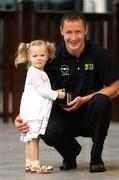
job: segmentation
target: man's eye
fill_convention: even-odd
[[[71,34],[71,32],[66,32],[66,34]]]
[[[80,31],[76,31],[77,34],[80,34],[82,32]]]

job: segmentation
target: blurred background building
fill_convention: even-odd
[[[112,4],[113,0],[33,0],[33,7],[38,10],[84,10],[86,12],[102,12],[111,11],[112,9]],[[17,7],[17,3],[23,0],[0,0],[0,10],[13,10]]]

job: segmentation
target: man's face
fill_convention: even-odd
[[[83,47],[84,49],[85,40],[84,42],[85,38],[86,34],[87,36],[88,29],[86,25],[83,25],[85,24],[81,21],[83,20],[78,19],[80,20],[70,21],[66,21],[65,19],[63,26],[60,27],[60,30],[65,42],[67,50],[72,54],[74,53],[74,54],[79,51],[79,52],[82,51]]]

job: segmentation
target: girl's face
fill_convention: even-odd
[[[33,45],[35,46],[31,46],[29,49],[29,53],[28,58],[31,63],[31,65],[41,70],[43,70],[46,63],[49,57],[48,54],[48,50],[46,46],[45,45],[37,46]]]

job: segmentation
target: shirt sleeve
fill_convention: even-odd
[[[100,79],[101,83],[107,86],[117,80],[119,80],[119,73],[118,75],[116,67],[111,58],[108,52],[106,51],[108,50],[103,49],[103,52],[99,55],[98,60],[96,64],[96,68],[98,73],[98,78]]]
[[[53,90],[49,88],[44,88],[46,87],[42,88],[44,87],[37,87],[37,92],[42,96],[46,98],[53,99],[51,100],[56,100],[57,96],[58,96],[58,92],[57,91],[53,91]]]
[[[52,100],[56,100],[57,96],[58,96],[58,92],[51,89],[51,87],[46,84],[49,83],[45,81],[47,81],[46,79],[41,72],[36,70],[37,71],[33,70],[30,74],[31,84],[35,89],[38,93],[40,95],[44,97],[45,98],[51,99]]]

